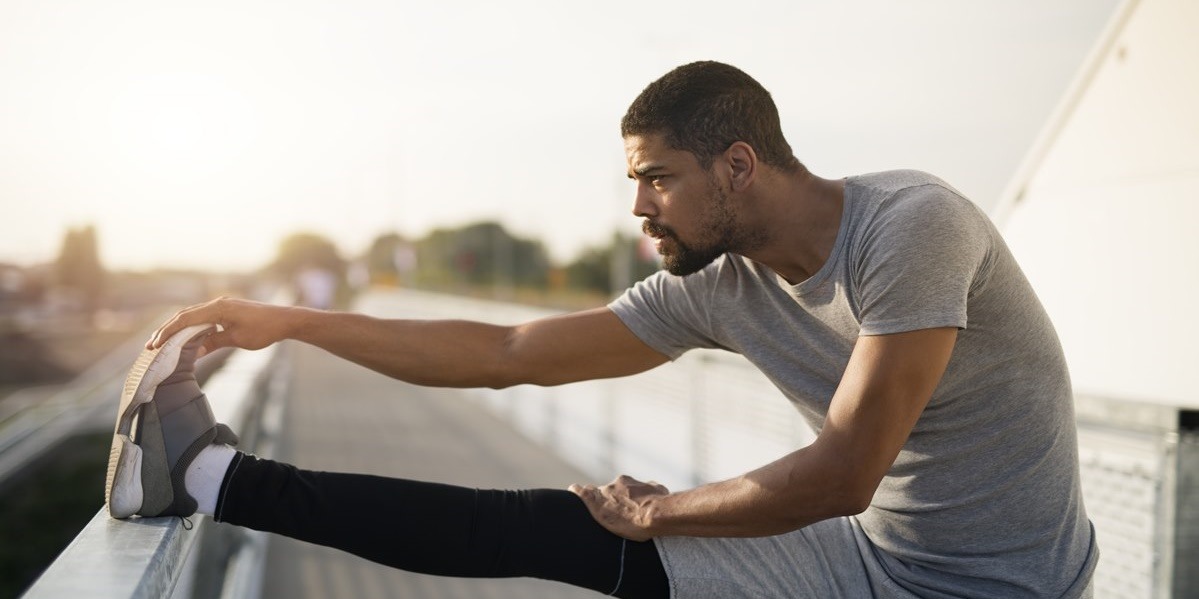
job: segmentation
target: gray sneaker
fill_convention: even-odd
[[[237,438],[227,426],[216,423],[211,409],[194,376],[194,362],[206,336],[217,329],[208,324],[189,327],[175,334],[161,348],[142,351],[129,372],[120,401],[106,478],[105,499],[112,518],[126,518],[133,516],[188,516],[195,512],[198,503],[184,488],[184,478],[188,467],[202,449],[211,444],[236,444]]]

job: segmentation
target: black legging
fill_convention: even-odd
[[[216,520],[344,550],[375,562],[413,572],[456,577],[533,577],[559,581],[627,599],[668,598],[667,578],[653,543],[628,541],[605,530],[592,517],[581,500],[568,491],[547,489],[511,491],[483,490],[434,483],[366,475],[301,470],[290,465],[239,453],[231,464],[221,488],[216,511]]]

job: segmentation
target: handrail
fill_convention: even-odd
[[[194,530],[181,518],[136,518],[120,521],[110,518],[104,507],[97,514],[63,552],[23,595],[26,599],[53,599],[82,597],[157,598],[171,596],[180,580],[185,578],[201,531],[213,524],[210,517],[193,517]],[[235,351],[204,386],[217,421],[229,423],[237,431],[250,430],[264,395],[279,391],[271,378],[279,351],[278,345],[256,352]]]

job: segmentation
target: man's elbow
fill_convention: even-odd
[[[825,490],[823,507],[827,510],[827,517],[855,516],[864,512],[870,507],[877,489],[883,477],[871,471],[878,469],[870,462],[843,450],[818,442],[811,447],[820,451],[817,462],[822,465],[821,487]]]
[[[809,505],[807,509],[785,514],[776,524],[778,532],[790,532],[821,521],[835,518],[853,516],[860,514],[870,506],[870,499],[863,500],[860,495],[844,495],[829,493],[824,497],[824,501],[816,505]]]
[[[522,358],[518,353],[506,352],[488,368],[485,386],[489,388],[499,390],[521,385],[554,386],[571,381],[559,380],[560,376],[552,369],[540,366]]]
[[[851,477],[837,479],[836,483],[827,486],[821,511],[822,519],[851,516],[860,514],[870,507],[878,482],[856,480]]]
[[[496,390],[500,390],[524,384],[537,384],[533,377],[520,368],[517,362],[510,360],[499,360],[488,369],[489,371],[482,386]]]
[[[860,491],[848,493],[840,502],[837,516],[855,516],[862,513],[870,507],[873,497],[873,492],[865,493]]]
[[[839,517],[855,516],[862,513],[869,507],[874,494],[851,488],[828,489],[819,510],[818,519],[827,519]]]
[[[486,368],[485,382],[481,386],[497,390],[534,382],[522,357],[521,331],[519,327],[508,327],[501,338]]]
[[[805,509],[790,511],[783,516],[783,521],[779,522],[780,530],[791,531],[810,525],[816,522],[841,517],[855,516],[864,512],[870,505],[873,498],[873,489],[866,491],[855,489],[848,485],[830,485],[825,487],[819,501],[804,501]]]

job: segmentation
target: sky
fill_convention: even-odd
[[[994,204],[1115,11],[1117,0],[803,0],[742,2],[613,0],[597,3],[536,1],[239,0],[177,1],[0,0],[0,263],[33,264],[54,259],[67,227],[96,226],[103,263],[119,269],[178,268],[250,270],[270,262],[283,236],[301,231],[326,235],[349,257],[359,254],[381,233],[421,236],[431,229],[497,219],[516,234],[543,240],[554,259],[565,262],[586,246],[604,243],[616,231],[638,231],[618,126],[623,111],[645,85],[681,63],[712,59],[739,66],[771,90],[795,154],[819,176],[836,177],[895,168],[918,168],[940,176],[986,208]]]

